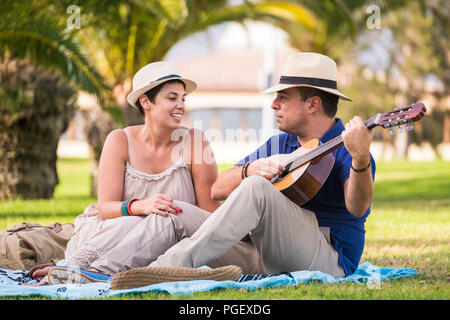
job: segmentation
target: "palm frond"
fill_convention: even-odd
[[[315,31],[317,24],[315,16],[304,6],[300,4],[293,3],[280,1],[279,2],[271,1],[269,2],[261,2],[255,3],[252,7],[258,15],[266,15],[274,18],[292,22],[296,23],[302,26],[311,32]]]
[[[160,5],[164,10],[170,22],[174,23],[179,25],[179,24],[183,23],[187,15],[187,9],[186,0],[159,0]]]
[[[204,30],[210,26],[219,24],[224,22],[237,21],[242,21],[246,19],[250,19],[264,21],[289,21],[300,25],[311,31],[314,31],[316,27],[316,20],[313,14],[302,5],[294,3],[278,1],[261,1],[253,3],[251,2],[246,2],[240,5],[226,5],[207,12],[199,16],[197,20],[193,23],[193,29],[196,31]]]
[[[80,45],[61,23],[52,17],[42,12],[36,13],[24,6],[20,7],[12,6],[10,1],[6,1],[0,7],[0,52],[10,52],[11,55],[24,59],[28,59],[37,66],[42,66],[57,72],[80,89],[95,95],[104,103],[105,92],[109,89],[101,76],[91,64],[81,51]]]

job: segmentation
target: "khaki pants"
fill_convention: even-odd
[[[338,254],[329,243],[328,230],[319,227],[314,213],[299,207],[284,196],[267,180],[258,176],[252,176],[245,179],[236,190],[232,193],[221,207],[211,214],[187,203],[177,202],[184,212],[176,216],[171,215],[171,219],[153,215],[148,217],[129,235],[136,240],[123,242],[92,266],[109,274],[140,266],[173,266],[198,267],[206,264],[212,267],[234,264],[242,267],[245,273],[273,273],[302,270],[318,270],[339,277],[344,276],[344,271],[338,264]],[[238,241],[249,234],[252,241]],[[125,249],[127,254],[123,255]]]

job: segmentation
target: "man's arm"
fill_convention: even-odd
[[[211,189],[211,198],[214,200],[225,200],[234,189],[238,187],[242,180],[241,175],[242,170],[242,166],[236,166],[219,174],[216,180]]]
[[[346,129],[341,134],[346,148],[352,157],[352,164],[353,169],[350,169],[350,176],[344,184],[344,191],[346,207],[355,217],[362,217],[368,208],[372,200],[374,188],[370,165],[370,147],[373,137],[373,132],[368,131],[360,117],[353,117],[345,126]]]

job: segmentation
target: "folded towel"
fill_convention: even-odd
[[[411,276],[417,274],[416,269],[406,268],[385,268],[374,266],[367,261],[358,267],[354,274],[344,278],[337,278],[319,271],[300,271],[271,275],[243,275],[236,281],[223,281],[201,280],[170,282],[160,283],[133,289],[119,290],[110,290],[110,283],[68,284],[50,285],[37,287],[22,285],[24,283],[37,283],[36,279],[27,278],[27,271],[17,270],[0,269],[0,296],[24,296],[37,295],[54,298],[65,298],[70,299],[93,298],[107,296],[113,296],[131,293],[142,293],[147,292],[166,293],[174,295],[181,295],[220,289],[241,289],[254,290],[264,288],[292,286],[313,281],[328,283],[338,283],[351,282],[375,286],[382,281]]]

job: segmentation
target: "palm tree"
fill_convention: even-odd
[[[7,1],[0,3],[0,200],[18,198],[51,198],[58,179],[56,168],[56,151],[59,138],[66,128],[73,114],[75,89],[82,89],[99,97],[104,105],[108,101],[102,98],[107,87],[100,76],[81,52],[79,43],[65,29],[65,24],[49,13],[45,12],[41,5],[30,2]]]

